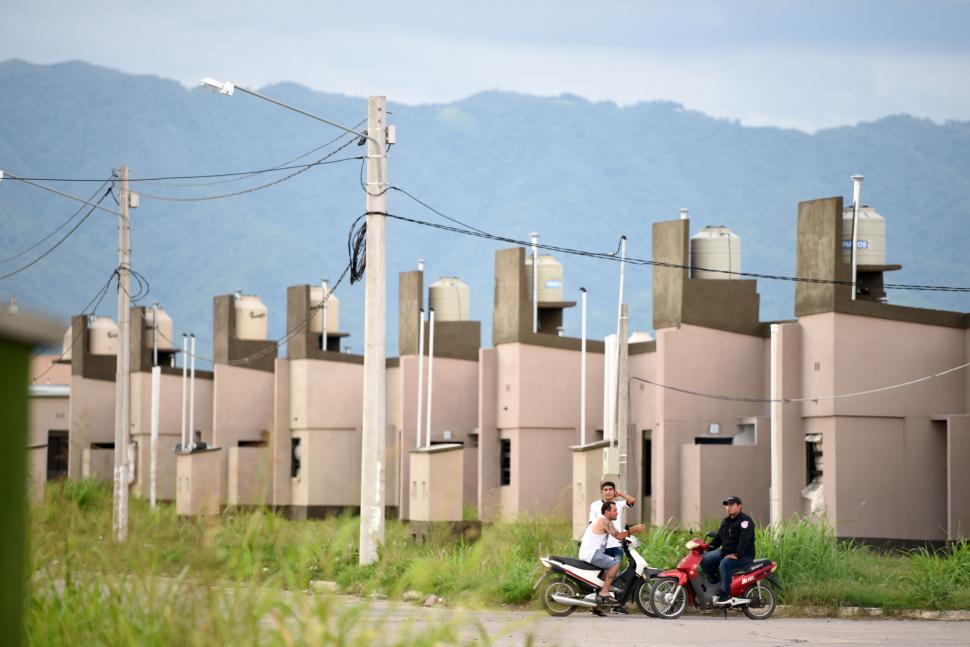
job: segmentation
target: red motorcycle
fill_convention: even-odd
[[[689,605],[702,610],[722,609],[740,610],[751,619],[767,619],[774,613],[776,606],[775,589],[782,589],[773,574],[777,569],[777,563],[769,559],[754,560],[748,567],[732,573],[730,594],[732,602],[723,606],[715,606],[714,601],[720,590],[720,584],[709,582],[700,564],[708,543],[696,538],[686,542],[686,547],[690,552],[680,561],[675,569],[664,571],[656,575],[649,599],[651,608],[657,616],[671,620],[682,615]]]

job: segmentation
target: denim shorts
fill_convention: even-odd
[[[598,548],[589,562],[598,568],[606,570],[616,565],[619,561],[617,558],[607,554],[604,548]]]

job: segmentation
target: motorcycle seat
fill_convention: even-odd
[[[588,562],[574,558],[562,556],[550,555],[548,558],[570,566],[586,570],[600,571],[601,569]]]
[[[745,568],[738,571],[734,571],[732,575],[736,575],[749,573],[759,569],[768,564],[773,560],[769,559],[755,559],[750,565]]]

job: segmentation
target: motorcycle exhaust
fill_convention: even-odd
[[[554,594],[550,597],[556,602],[560,604],[572,606],[578,606],[588,608],[596,608],[597,604],[584,598],[575,598]]]

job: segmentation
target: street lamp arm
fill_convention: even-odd
[[[231,82],[220,82],[210,77],[206,77],[201,80],[200,85],[217,91],[230,97],[236,89],[237,90],[276,105],[303,115],[351,134],[371,140],[376,141],[365,132],[357,131],[290,105],[241,86],[236,85]]]

